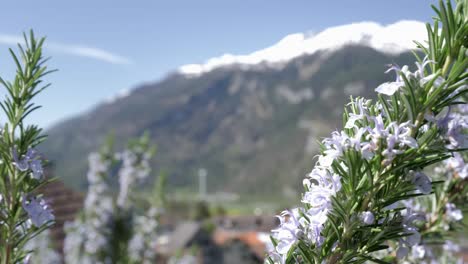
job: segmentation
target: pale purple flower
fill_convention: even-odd
[[[365,211],[360,214],[360,218],[363,223],[367,225],[370,225],[374,223],[375,219],[374,215],[373,213],[369,211]]]
[[[429,60],[427,56],[426,56],[420,64],[419,61],[417,61],[415,62],[417,69],[418,70],[414,73],[415,77],[420,78],[426,77],[424,72],[426,65],[428,65],[430,63],[434,64],[436,63],[432,60]]]
[[[461,115],[457,113],[452,113],[450,116],[450,120],[447,125],[447,129],[446,136],[449,142],[450,143],[446,146],[451,149],[464,148],[468,146],[468,135],[464,132],[468,127],[467,117]]]
[[[375,122],[375,128],[371,130],[370,128],[366,127],[358,128],[354,126],[355,134],[351,137],[344,131],[336,131],[332,132],[332,136],[323,140],[323,144],[325,147],[323,154],[319,156],[318,162],[319,166],[328,167],[338,158],[343,156],[344,152],[350,149],[353,149],[361,153],[364,159],[370,160],[374,156],[378,141],[379,138],[387,135],[387,132],[384,127],[382,116],[376,117],[368,117]],[[366,141],[369,131],[371,134],[372,141],[370,142]]]
[[[435,74],[431,74],[427,76],[420,79],[419,82],[420,86],[423,86],[429,82],[433,81],[433,88],[437,88],[441,86],[445,81],[445,79]]]
[[[416,62],[415,63],[417,67],[417,71],[413,75],[420,80],[419,81],[420,86],[424,86],[427,83],[433,80],[434,80],[433,85],[434,88],[438,88],[446,80],[441,77],[436,75],[437,74],[432,74],[425,76],[425,72],[424,71],[426,66],[430,63],[436,63],[432,60],[429,60],[427,56],[423,59],[422,63]]]
[[[403,151],[395,148],[397,146],[398,140],[394,135],[389,135],[387,138],[387,147],[386,149],[382,151],[382,155],[385,157],[384,164],[387,165],[391,164],[392,160],[393,161],[397,154],[399,154],[403,153]]]
[[[316,247],[320,247],[326,239],[320,234],[324,226],[323,225],[327,219],[325,211],[312,208],[309,211],[305,212],[303,208],[297,208],[290,211],[287,210],[282,212],[278,217],[280,221],[280,226],[276,229],[272,230],[273,237],[277,240],[277,245],[275,249],[276,252],[268,254],[277,262],[283,263],[286,258],[286,254],[290,251],[292,246],[299,240],[304,239],[311,243],[315,244]],[[303,217],[304,214],[307,217]]]
[[[401,124],[397,124],[396,122],[392,122],[387,128],[388,135],[387,138],[387,150],[386,152],[392,155],[400,154],[403,152],[400,150],[396,150],[393,148],[397,147],[402,148],[406,146],[417,149],[418,145],[415,139],[411,135],[411,126],[412,126],[410,122],[406,122]]]
[[[274,263],[280,263],[282,264],[286,262],[287,255],[285,254],[279,254],[279,253],[275,251],[272,251],[268,253],[268,255]]]
[[[334,193],[329,189],[317,187],[318,188],[313,188],[310,190],[304,193],[302,200],[303,203],[306,203],[315,208],[321,211],[329,211],[331,208],[331,197]]]
[[[29,159],[25,157],[22,159],[20,159],[18,155],[17,150],[16,148],[13,148],[12,153],[13,158],[14,162],[14,164],[17,168],[17,169],[21,171],[25,171],[28,170],[29,166],[28,162],[29,160]]]
[[[464,148],[468,146],[468,136],[465,131],[468,127],[468,115],[464,112],[467,104],[463,104],[456,107],[461,113],[452,112],[452,107],[446,107],[447,110],[435,116],[431,113],[425,113],[425,119],[431,122],[436,124],[445,133],[445,137],[449,143],[446,147],[450,149]]]
[[[374,128],[371,129],[370,133],[373,139],[377,141],[382,138],[384,138],[388,135],[388,131],[385,128],[385,126],[382,115],[379,114],[379,115],[370,118],[374,121]]]
[[[361,154],[364,159],[368,160],[372,159],[375,155],[375,152],[377,149],[378,148],[376,143],[374,142],[363,142],[361,145]]]
[[[461,154],[457,152],[455,152],[452,158],[450,158],[445,161],[446,165],[454,171],[460,178],[465,179],[468,177],[468,165],[464,160]]]
[[[323,208],[315,207],[317,208],[311,207],[313,208],[308,209],[306,213],[307,216],[310,222],[309,224],[319,226],[323,225],[328,219],[327,213],[328,214],[331,208],[332,207],[327,207]]]
[[[385,123],[384,122],[383,117],[380,113],[379,115],[370,117],[374,124],[374,128],[366,128],[368,134],[366,137],[367,140],[371,140],[368,142],[363,142],[361,145],[361,153],[365,159],[370,159],[374,156],[380,145],[381,139],[388,137],[388,131],[385,127]],[[392,141],[389,142],[392,143]]]
[[[29,170],[27,169],[31,169],[33,176],[33,178],[37,179],[41,179],[43,175],[43,173],[42,162],[40,158],[40,154],[35,150],[31,148],[27,151],[26,155],[24,155],[21,159],[19,156],[16,148],[13,148],[12,153],[14,164],[17,168],[18,170],[23,171],[23,172]]]
[[[435,74],[432,74],[425,76],[424,69],[429,63],[433,63],[434,62],[425,58],[422,63],[416,62],[417,70],[413,73],[409,71],[408,66],[403,66],[400,70],[400,67],[396,65],[392,65],[386,72],[387,73],[391,71],[395,71],[396,75],[396,80],[393,82],[387,82],[380,85],[375,89],[376,92],[384,94],[390,96],[392,95],[402,87],[406,84],[404,82],[400,75],[401,74],[405,75],[408,78],[415,78],[419,80],[419,85],[422,86],[426,85],[429,82],[433,81],[433,87],[436,88],[443,84],[445,81],[445,79]]]
[[[412,257],[416,259],[423,259],[426,253],[426,246],[422,245],[416,245],[412,247]]]
[[[346,149],[346,144],[349,138],[344,131],[338,132],[339,131],[335,131],[331,134],[332,138],[327,138],[323,140],[323,143],[326,149],[325,148],[324,154],[321,159],[320,157],[319,159],[319,163],[323,166],[330,166],[335,159],[342,156],[343,154]]]
[[[362,116],[358,114],[350,113],[350,114],[347,121],[345,125],[345,128],[352,128],[356,126],[355,123],[356,121],[361,120],[363,116]]]
[[[333,196],[341,189],[341,177],[324,167],[316,166],[304,181],[307,191],[303,194],[302,202],[307,204],[311,207],[305,213],[307,220],[303,218],[305,223],[302,225],[306,227],[306,236],[309,242],[313,243],[318,247],[320,247],[326,239],[321,234],[321,232],[327,219],[327,215],[330,211],[332,207],[331,198]]]
[[[461,211],[461,210],[456,208],[455,204],[451,203],[447,203],[445,207],[446,207],[446,214],[449,220],[452,221],[459,221],[463,219],[463,215]]]
[[[384,94],[390,96],[392,95],[402,87],[404,87],[404,82],[385,82],[378,86],[375,90],[378,93]]]
[[[411,235],[407,237],[406,236],[406,241],[407,245],[412,246],[413,246],[417,244],[421,241],[421,235],[418,231],[416,227],[409,227],[405,230],[410,233],[411,233]]]
[[[23,264],[30,264],[31,262],[31,257],[32,255],[31,254],[27,254],[23,261]]]
[[[308,174],[308,178],[315,181],[316,185],[306,181],[308,184],[309,189],[316,188],[318,185],[318,187],[328,189],[333,195],[341,189],[341,177],[338,175],[334,173],[330,172],[330,170],[317,166]]]
[[[355,104],[353,105],[357,106],[359,112],[357,114],[353,113],[350,113],[349,116],[347,123],[345,124],[345,128],[351,128],[355,127],[355,122],[359,120],[361,120],[368,117],[368,105],[370,101],[363,98],[360,98],[353,102],[349,104]]]
[[[417,213],[422,215],[426,213],[427,209],[421,205],[422,204],[417,202],[413,199],[408,199],[410,200],[404,200],[399,202],[408,209],[406,210],[412,212],[414,213]],[[395,208],[397,207],[399,206],[395,206]],[[397,202],[396,204],[398,204]]]
[[[272,231],[274,238],[278,240],[278,243],[276,247],[277,252],[282,255],[287,254],[290,249],[298,240],[304,236],[304,232],[298,220],[299,215],[297,210],[291,211],[287,210],[282,212],[279,216],[277,216],[280,221],[280,224],[278,228],[273,230]]]
[[[400,245],[397,250],[396,256],[398,259],[402,259],[408,255],[409,251],[408,247],[404,246],[405,245]]]
[[[419,231],[415,225],[415,222],[420,221],[424,221],[425,219],[424,215],[417,213],[413,212],[410,208],[407,208],[403,219],[402,226],[405,233],[410,234],[407,236],[399,239],[399,247],[397,251],[397,257],[400,259],[404,257],[408,254],[410,248],[420,243],[421,239],[421,235]]]
[[[429,194],[432,190],[432,183],[430,179],[427,175],[420,171],[419,171],[412,173],[412,182],[421,193],[425,194]]]
[[[437,125],[437,127],[443,130],[446,130],[448,125],[448,123],[452,118],[450,114],[451,114],[451,108],[450,106],[436,116],[434,116],[434,114],[430,112],[426,112],[424,116],[426,120],[433,123]]]
[[[327,215],[332,206],[331,201],[331,197],[335,195],[341,188],[341,178],[338,174],[333,173],[326,169],[316,166],[309,175],[308,179],[304,180],[304,184],[308,190],[303,194],[302,202],[307,204],[311,207],[308,211],[310,222],[318,226],[324,224],[327,219]]]
[[[43,173],[43,169],[42,165],[41,160],[37,159],[31,161],[30,165],[31,171],[32,169],[33,177],[36,179],[40,179],[42,177]]]
[[[320,155],[318,158],[318,164],[320,164],[320,166],[328,167],[332,165],[333,161],[338,157],[337,152],[330,153],[329,151],[330,154],[328,155]]]
[[[55,220],[55,218],[53,214],[51,209],[42,198],[39,198],[35,197],[29,200],[28,200],[24,197],[23,196],[22,205],[24,209],[28,214],[31,220],[32,224],[36,226],[36,227],[40,227],[45,224],[51,221]]]
[[[397,139],[400,146],[400,147],[407,146],[413,148],[417,148],[418,146],[417,141],[412,137],[411,136],[411,129],[413,125],[409,122],[405,122],[398,125],[395,123],[392,124],[393,128],[393,133],[394,135]]]
[[[397,155],[401,154],[404,152],[403,148],[406,147],[416,148],[418,145],[415,139],[411,135],[411,129],[412,123],[406,122],[398,125],[395,121],[391,123],[384,129],[383,121],[381,116],[377,116],[375,119],[375,128],[371,130],[370,136],[375,145],[382,138],[386,138],[386,148],[382,151],[382,155],[385,157],[384,164],[387,165],[391,163]]]
[[[392,95],[402,87],[404,87],[405,83],[404,82],[399,74],[402,72],[405,74],[409,73],[408,72],[408,67],[405,65],[401,70],[397,65],[393,65],[384,73],[387,73],[391,71],[395,71],[396,73],[396,80],[393,82],[386,82],[378,86],[375,90],[376,92],[390,96]]]
[[[353,148],[357,151],[361,153],[361,154],[366,160],[370,160],[375,154],[375,150],[377,149],[376,144],[372,142],[363,141],[363,138],[366,133],[370,130],[366,127],[363,128],[360,128],[355,130],[355,134],[352,138],[351,136],[348,140],[348,143],[349,147]]]
[[[325,239],[321,234],[321,232],[323,229],[323,224],[319,223],[310,223],[307,227],[307,236],[308,240],[312,242],[317,247],[321,247]]]
[[[443,244],[443,249],[450,252],[459,252],[460,250],[460,246],[457,244],[449,240],[446,240],[444,246]]]

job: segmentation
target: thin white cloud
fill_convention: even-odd
[[[112,53],[108,51],[96,48],[84,46],[74,45],[70,45],[55,43],[51,43],[46,46],[56,52],[82,57],[85,57],[95,59],[113,64],[132,64],[131,60],[122,56]]]
[[[0,44],[12,45],[16,45],[18,43],[22,44],[24,43],[24,39],[21,37],[12,35],[0,34]]]
[[[89,58],[113,64],[123,65],[132,64],[132,62],[129,58],[101,49],[87,46],[66,44],[53,42],[45,42],[45,48],[49,49],[53,52],[61,53],[74,56],[83,57]],[[0,44],[9,45],[16,45],[17,43],[24,44],[24,38],[14,35],[0,34]]]

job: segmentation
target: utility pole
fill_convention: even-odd
[[[201,168],[198,170],[199,184],[199,198],[202,200],[206,200],[207,192],[207,171],[205,168]]]

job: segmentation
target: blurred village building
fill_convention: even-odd
[[[215,264],[254,263],[263,263],[264,256],[267,252],[266,246],[269,241],[269,231],[277,226],[277,219],[271,216],[253,216],[222,216],[200,221],[186,221],[178,222],[174,219],[160,219],[166,231],[158,239],[158,246],[156,250],[159,257],[159,263],[166,263],[174,256],[194,255],[197,263]],[[65,236],[64,225],[65,221],[72,221],[78,214],[82,208],[84,200],[84,195],[67,187],[58,179],[48,184],[41,190],[54,212],[56,218],[56,222],[51,229],[51,237],[58,252],[63,256],[63,244]]]
[[[160,238],[161,242],[156,250],[163,259],[168,260],[173,256],[195,255],[198,263],[212,264],[217,263],[231,264],[238,263],[262,263],[267,252],[267,244],[270,243],[269,232],[278,225],[277,219],[271,216],[222,216],[203,221],[195,221],[183,222],[175,226],[174,231]]]
[[[263,215],[249,215],[247,216],[220,216],[199,221],[179,221],[171,217],[160,219],[165,231],[158,238],[158,245],[155,249],[159,257],[158,263],[166,263],[178,256],[187,260],[186,256],[191,257],[191,261],[185,263],[222,264],[235,264],[240,263],[247,264],[262,263],[267,252],[267,248],[270,241],[269,236],[271,230],[277,227],[278,221],[276,217]],[[67,187],[60,180],[55,180],[45,186],[41,191],[47,199],[53,209],[56,219],[56,223],[51,229],[51,237],[58,252],[63,256],[63,243],[65,236],[63,226],[66,221],[72,221],[82,209],[84,199],[83,195]],[[459,254],[464,260],[468,262],[468,248],[463,248]],[[169,264],[182,263],[177,260]]]

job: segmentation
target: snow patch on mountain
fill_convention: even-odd
[[[127,97],[131,94],[132,90],[127,88],[125,88],[119,91],[114,95],[104,100],[105,103],[110,104],[115,102],[123,98]]]
[[[253,65],[265,62],[271,64],[282,63],[302,55],[311,54],[320,50],[334,50],[350,44],[357,44],[371,47],[382,52],[392,54],[396,54],[416,48],[414,41],[424,42],[427,38],[425,24],[418,21],[403,20],[386,26],[373,22],[362,22],[328,28],[319,33],[314,35],[310,35],[303,33],[292,34],[285,37],[277,43],[272,46],[254,52],[246,55],[239,55],[225,54],[219,57],[212,58],[203,64],[190,64],[181,66],[178,70],[181,73],[187,75],[199,75],[219,67],[236,64],[239,65]]]

